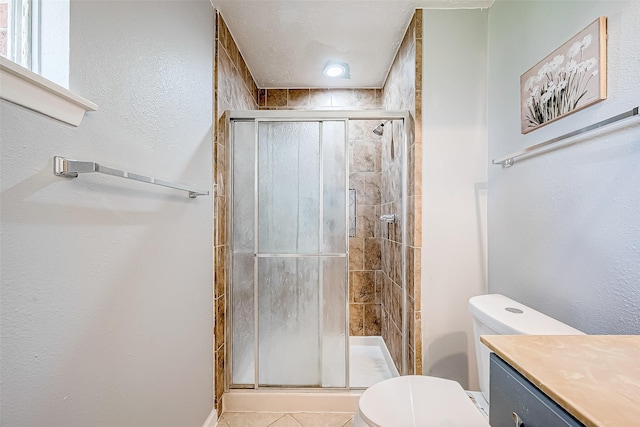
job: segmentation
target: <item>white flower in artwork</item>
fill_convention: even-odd
[[[553,93],[552,91],[548,91],[544,93],[543,93],[540,98],[542,103],[544,104],[545,103],[552,97]]]
[[[547,88],[548,93],[549,92],[551,92],[555,91],[556,87],[556,83],[552,81],[553,82],[550,82]]]
[[[534,101],[532,97],[530,97],[526,100],[525,105],[526,107],[530,107],[532,106]]]
[[[568,80],[563,80],[559,82],[556,88],[556,91],[559,92],[566,88],[568,82],[566,81]]]
[[[591,44],[593,36],[591,34],[587,34],[583,39],[581,45],[581,49],[587,48]]]
[[[568,56],[571,58],[575,57],[580,51],[582,46],[580,42],[575,42],[571,47],[568,52]]]
[[[576,72],[578,65],[576,61],[574,60],[572,60],[568,62],[565,67],[565,71],[569,74],[572,74]]]
[[[536,86],[532,88],[531,92],[531,96],[534,97],[539,95],[540,91],[540,87],[541,86],[537,85]]]
[[[550,64],[548,63],[546,63],[539,69],[538,73],[537,73],[539,78],[542,77],[544,77],[550,70]]]
[[[534,76],[530,76],[527,80],[525,84],[524,92],[525,90],[525,92],[530,90],[532,88],[534,81]]]
[[[597,69],[592,72],[592,76],[596,77],[594,76],[598,75],[598,71]]]
[[[551,63],[551,70],[554,71],[558,69],[560,65],[564,62],[565,57],[562,55],[556,55]]]
[[[592,69],[595,65],[596,64],[596,60],[595,58],[591,58],[589,59],[584,61],[578,64],[578,68],[577,72],[579,73],[583,73],[587,71]]]

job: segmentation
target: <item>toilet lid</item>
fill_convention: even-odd
[[[366,390],[362,395],[359,401],[359,411],[361,416],[370,426],[385,427],[489,427],[489,423],[472,402],[460,385],[455,381],[432,377],[415,375],[398,377],[380,382]]]

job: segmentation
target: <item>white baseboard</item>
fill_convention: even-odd
[[[202,427],[216,427],[217,425],[217,411],[215,407],[214,406],[211,412],[205,421]]]

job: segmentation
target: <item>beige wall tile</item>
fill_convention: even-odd
[[[364,239],[356,237],[349,237],[349,270],[364,270]]]
[[[374,302],[378,304],[382,304],[382,292],[384,281],[384,273],[379,270],[375,272],[375,287]]]
[[[226,283],[227,277],[227,271],[226,246],[219,246],[215,248],[216,255],[215,258],[215,280],[214,293],[215,299],[225,294]]]
[[[299,108],[303,109],[309,107],[310,98],[309,89],[289,89],[287,96],[287,106],[294,108]]]
[[[381,308],[380,304],[364,304],[364,334],[367,336],[377,336],[381,335]]]
[[[227,235],[228,229],[227,216],[227,198],[223,196],[217,196],[215,199],[216,206],[215,207],[215,216],[216,214],[215,223],[216,228],[215,231],[215,239],[214,244],[219,246],[227,243]]]
[[[413,216],[414,220],[412,224],[414,231],[414,239],[412,245],[416,246],[420,246],[422,241],[422,220],[421,222],[422,214],[422,196],[420,195],[413,196],[414,200],[413,206],[414,206],[413,212]]]
[[[381,108],[381,99],[377,99],[377,91],[374,89],[357,89],[353,91],[353,107],[360,109],[377,109]]]
[[[225,347],[224,345],[215,351],[215,392],[214,397],[218,415],[220,415],[222,411],[222,395],[225,389]]]
[[[222,295],[215,300],[215,329],[215,339],[214,346],[216,350],[223,348],[225,341],[226,310],[226,295]]]
[[[408,245],[406,248],[406,284],[407,294],[412,297],[414,297],[414,290],[415,286],[414,277],[414,249]]]
[[[266,100],[267,96],[266,89],[259,89],[258,92],[258,104],[259,108],[266,107]]]
[[[331,99],[331,107],[349,108],[353,107],[354,103],[353,89],[330,89]]]
[[[355,303],[350,305],[349,316],[350,336],[364,336],[364,304]]]
[[[407,345],[407,367],[408,371],[407,374],[410,375],[415,375],[415,352],[412,347],[408,344]]]
[[[414,177],[413,182],[414,191],[413,195],[422,195],[422,143],[417,143],[413,146],[414,154],[413,153],[415,165],[413,169],[414,173]]]
[[[310,89],[310,98],[309,107],[312,109],[320,109],[324,108],[331,107],[331,95],[329,89]]]
[[[266,89],[266,107],[283,107],[287,106],[287,89]]]
[[[407,319],[407,344],[412,346],[414,345],[415,333],[414,299],[411,297],[407,297],[407,310],[408,314]]]
[[[361,303],[369,303],[374,302],[375,296],[375,271],[356,271],[351,274],[353,274],[353,284],[354,302]]]
[[[399,372],[401,372],[402,368],[402,335],[400,329],[391,321],[389,325],[390,339],[391,344],[389,349],[393,360]]]
[[[358,204],[356,210],[356,236],[359,237],[366,238],[375,237],[376,224],[379,222],[378,217],[376,217],[376,207],[373,205],[364,205]]]
[[[389,315],[387,311],[385,310],[384,306],[381,306],[381,335],[388,349],[390,348],[389,322]]]
[[[349,139],[353,141],[360,141],[365,139],[365,128],[367,128],[367,121],[359,120],[350,120],[348,126],[349,135]]]
[[[414,315],[415,319],[415,337],[416,337],[414,341],[415,345],[415,375],[423,375],[422,358],[422,330],[421,315],[421,311],[416,311]]]
[[[364,238],[364,270],[379,270],[381,267],[381,240],[378,238]]]

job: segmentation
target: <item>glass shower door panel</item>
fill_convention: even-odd
[[[234,122],[233,167],[233,248],[234,252],[254,253],[254,222],[255,214],[254,210],[255,202],[255,122]]]
[[[260,122],[259,127],[258,160],[258,184],[259,188],[258,203],[258,215],[259,253],[316,254],[319,250],[319,211],[320,189],[319,172],[320,127],[318,122]]]
[[[230,308],[231,320],[231,386],[346,387],[347,317],[347,243],[346,230],[347,154],[345,121],[286,122],[237,121],[233,123],[233,177],[232,199],[233,213]]]
[[[321,259],[323,284],[322,285],[322,325],[321,329],[322,337],[322,387],[346,387],[346,348],[348,336],[346,318],[346,293],[347,285],[346,278],[347,264],[347,257],[327,257]]]
[[[233,222],[232,245],[233,250],[230,305],[231,323],[231,370],[232,374],[231,383],[235,385],[255,385],[255,332],[254,309],[254,262],[255,172],[255,122],[250,122],[234,122],[233,160]]]
[[[235,253],[233,258],[232,291],[231,301],[232,333],[231,371],[232,375],[231,383],[235,385],[248,385],[253,386],[255,382],[255,356],[254,288],[254,254]]]
[[[259,352],[259,385],[300,387],[320,385],[320,367],[319,338],[320,316],[319,292],[320,288],[319,265],[319,257],[266,257],[259,259],[258,266],[259,324],[258,328]]]
[[[323,229],[323,242],[322,253],[346,253],[346,224],[347,220],[346,203],[347,182],[346,177],[346,134],[344,121],[324,121],[322,125],[322,153],[323,207],[322,211]]]

